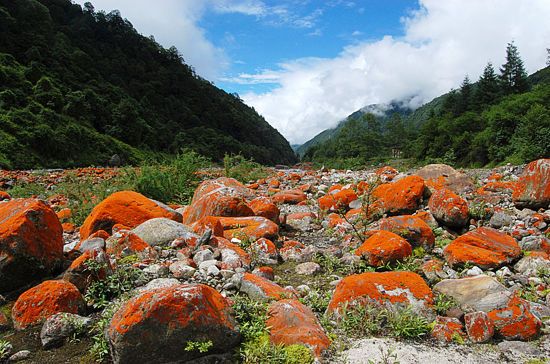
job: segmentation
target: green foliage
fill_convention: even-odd
[[[200,168],[206,167],[209,163],[207,159],[192,151],[185,151],[178,154],[174,159],[161,163],[149,163],[142,166],[135,176],[135,189],[139,192],[153,199],[167,203],[171,202],[185,204],[189,203],[200,180],[197,174]]]
[[[240,153],[261,163],[293,163],[296,158],[287,141],[252,108],[244,104],[238,95],[228,94],[197,75],[175,48],[165,49],[152,38],[143,37],[116,10],[109,13],[91,11],[67,0],[23,0],[14,2],[3,2],[0,6],[0,28],[3,35],[0,39],[0,133],[0,168],[71,167],[85,165],[105,165],[114,154],[118,154],[125,164],[134,164],[147,158],[165,154],[175,154],[184,146],[217,161],[221,161],[225,153]]]
[[[451,297],[441,293],[435,297],[434,306],[435,309],[438,314],[444,316],[449,309],[453,308],[458,306],[457,302]]]
[[[93,343],[89,351],[90,355],[94,358],[96,362],[103,362],[105,358],[109,355],[109,345],[105,333],[115,312],[121,307],[122,300],[115,303],[112,303],[104,308],[98,320],[95,322],[90,331]]]
[[[226,154],[223,159],[225,174],[226,177],[233,178],[243,183],[248,183],[259,179],[268,177],[269,173],[265,167],[251,160],[247,159],[241,155],[230,155]]]
[[[118,265],[112,274],[108,275],[105,279],[93,281],[88,287],[85,296],[86,302],[93,307],[97,309],[102,309],[110,305],[111,301],[129,292],[137,286],[137,282],[141,281],[142,275],[142,271],[129,265]],[[99,272],[106,269],[106,264],[91,260],[87,262],[87,270],[94,274],[99,275]]]
[[[197,351],[201,353],[205,353],[208,352],[213,345],[213,343],[210,339],[206,341],[188,341],[186,344],[185,351]]]
[[[316,253],[313,258],[313,262],[319,264],[325,273],[329,274],[335,274],[348,275],[358,273],[362,273],[368,271],[373,271],[372,267],[368,267],[364,261],[359,261],[353,264],[347,263],[343,263],[340,259],[335,256],[331,254],[324,254]]]
[[[4,360],[8,358],[7,357],[11,352],[13,347],[12,346],[10,342],[6,340],[0,340],[0,360]]]
[[[387,326],[389,331],[392,336],[403,338],[418,338],[425,335],[430,332],[429,322],[424,317],[414,313],[410,308],[398,311],[387,311]]]
[[[320,314],[324,313],[327,309],[329,304],[332,297],[332,292],[326,290],[324,291],[315,289],[311,289],[306,296],[299,298],[300,302],[309,307],[312,311]]]
[[[380,307],[368,304],[357,304],[353,303],[343,308],[339,324],[339,328],[347,335],[353,337],[360,337],[371,336],[378,332],[382,327],[384,316]]]
[[[286,347],[272,344],[269,339],[269,331],[265,324],[267,317],[267,304],[255,301],[245,296],[235,296],[233,299],[233,308],[235,312],[235,317],[239,325],[243,341],[238,350],[237,355],[239,362],[247,364],[284,364],[313,363],[313,358],[311,352],[306,348],[300,345],[293,345]]]

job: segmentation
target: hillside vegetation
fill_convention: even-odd
[[[486,67],[482,76],[475,84],[466,76],[459,90],[454,90],[433,100],[408,115],[398,112],[380,117],[368,113],[355,117],[351,116],[332,133],[325,131],[319,135],[325,137],[317,144],[315,138],[306,143],[307,150],[300,149],[305,160],[341,167],[358,167],[370,161],[383,160],[394,156],[397,150],[399,157],[411,158],[421,162],[441,162],[462,166],[477,166],[494,165],[507,162],[519,164],[550,155],[550,66],[527,77],[517,49],[512,43],[508,45],[506,62],[497,75],[490,62]]]
[[[127,163],[135,163],[150,157],[173,155],[183,149],[191,149],[216,161],[222,160],[225,154],[239,154],[265,164],[292,163],[296,158],[287,141],[252,108],[245,105],[237,95],[228,94],[197,75],[175,48],[165,49],[153,39],[140,35],[128,20],[122,18],[119,12],[96,12],[89,3],[84,9],[68,0],[0,0],[0,168],[64,167],[87,165],[103,165],[116,153]]]

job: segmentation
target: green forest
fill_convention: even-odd
[[[488,63],[478,81],[473,84],[466,75],[459,89],[450,92],[421,107],[411,114],[396,113],[386,118],[376,117],[372,114],[366,114],[359,118],[350,118],[340,127],[338,133],[329,139],[308,149],[305,153],[304,160],[345,168],[359,167],[365,164],[390,159],[397,150],[401,158],[411,158],[416,161],[427,163],[440,162],[461,166],[488,166],[506,163],[521,164],[538,158],[550,156],[550,67],[545,68],[530,76],[526,72],[517,47],[512,42],[506,46],[506,61],[497,72],[492,64]]]
[[[111,156],[118,154],[124,163],[134,164],[146,159],[166,157],[185,149],[193,150],[215,161],[221,161],[225,154],[239,154],[264,164],[291,163],[297,160],[287,141],[252,108],[244,104],[237,95],[226,93],[196,74],[175,47],[163,48],[153,38],[140,35],[128,20],[122,18],[119,12],[96,12],[89,2],[82,7],[67,0],[0,0],[0,168],[70,167],[89,165],[105,165]]]

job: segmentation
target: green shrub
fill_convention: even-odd
[[[189,202],[200,179],[197,173],[199,169],[208,166],[209,162],[207,159],[192,151],[185,151],[177,155],[175,159],[162,163],[151,163],[143,165],[140,172],[135,175],[135,189],[139,192],[150,198],[167,203],[171,202],[185,204]]]
[[[233,178],[243,183],[248,183],[269,176],[269,172],[265,167],[251,160],[247,159],[241,155],[230,155],[226,154],[223,159],[225,175],[227,177]]]

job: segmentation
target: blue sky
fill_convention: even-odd
[[[528,71],[533,72],[545,66],[546,48],[550,47],[550,0],[325,0],[157,0],[92,0],[96,10],[120,10],[123,17],[129,19],[137,30],[146,36],[153,35],[158,42],[166,47],[177,46],[188,64],[194,67],[197,73],[228,92],[238,92],[245,103],[252,106],[292,143],[300,144],[326,129],[334,126],[348,115],[366,105],[401,100],[413,109],[459,85],[466,74],[475,82],[489,60],[498,68],[504,61],[506,44],[513,40],[517,46]],[[81,5],[86,0],[73,0]]]
[[[418,8],[418,2],[410,0],[396,0],[384,1],[371,0],[358,2],[348,1],[277,1],[265,2],[268,7],[281,7],[285,11],[280,15],[274,14],[257,16],[235,13],[221,13],[210,10],[198,24],[206,30],[206,36],[216,44],[222,47],[233,61],[222,77],[215,84],[229,92],[245,93],[250,92],[266,92],[276,87],[277,83],[241,84],[229,81],[241,74],[255,74],[264,70],[275,69],[279,63],[301,58],[310,57],[332,58],[338,55],[345,46],[370,40],[377,40],[386,35],[402,36],[404,27],[400,19],[412,10]]]

